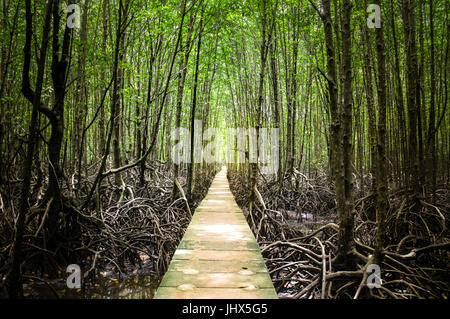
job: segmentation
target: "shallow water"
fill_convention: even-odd
[[[42,282],[30,282],[24,286],[24,297],[34,299],[53,299],[57,298],[64,299],[152,299],[155,293],[159,283],[159,279],[154,275],[135,275],[119,281],[117,278],[98,278],[91,284],[84,288],[78,289],[70,289],[61,282],[46,284]]]

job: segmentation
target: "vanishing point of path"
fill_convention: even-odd
[[[269,275],[258,245],[252,233],[242,212],[236,203],[230,190],[224,166],[214,179],[206,197],[197,208],[189,225],[172,259],[168,269],[155,295],[155,299],[276,299],[277,295]]]

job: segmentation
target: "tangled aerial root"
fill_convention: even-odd
[[[371,195],[356,202],[357,214],[353,255],[357,266],[353,269],[342,269],[333,262],[336,256],[338,235],[338,225],[333,222],[311,224],[309,228],[302,225],[293,225],[286,220],[286,208],[290,203],[283,203],[280,210],[266,203],[279,203],[284,198],[295,197],[295,193],[302,193],[302,187],[307,187],[302,197],[307,203],[297,205],[300,217],[304,206],[309,211],[324,218],[324,207],[334,206],[334,197],[329,197],[332,202],[313,204],[314,200],[326,198],[332,190],[324,188],[323,181],[321,187],[314,187],[314,181],[308,180],[304,185],[292,190],[285,184],[281,195],[276,187],[267,187],[267,182],[257,185],[262,190],[251,216],[247,213],[247,219],[260,245],[263,256],[277,292],[281,298],[392,298],[396,299],[419,298],[446,298],[450,291],[449,260],[450,242],[448,234],[448,221],[449,207],[444,198],[433,205],[422,201],[421,210],[415,212],[405,205],[406,201],[391,197],[391,208],[387,225],[387,242],[391,243],[385,249],[385,256],[380,266],[381,286],[370,289],[367,284],[374,283],[372,272],[374,239],[376,231],[376,223],[366,218],[367,214],[363,214],[362,209],[368,210],[373,203],[363,203],[371,200]],[[230,171],[229,175],[231,188],[242,208],[247,212],[248,203],[248,192],[237,171]],[[312,195],[313,191],[325,193]],[[293,181],[297,186],[302,183]]]
[[[215,171],[207,168],[199,173],[203,179],[197,179],[192,201],[189,206],[183,193],[181,197],[172,200],[173,177],[170,168],[166,170],[153,170],[152,179],[159,182],[149,185],[135,193],[145,196],[127,199],[99,212],[95,211],[89,216],[85,216],[93,222],[83,224],[83,239],[84,245],[78,249],[91,251],[94,257],[91,261],[90,270],[96,269],[97,260],[112,264],[121,274],[124,270],[126,261],[141,264],[142,256],[151,259],[153,266],[153,271],[160,276],[164,274],[185,230],[191,219],[191,212],[205,195],[214,176]],[[185,178],[182,178],[178,185],[184,184]]]
[[[45,235],[41,230],[45,207],[41,208],[36,204],[27,220],[25,233],[24,252],[25,259],[23,269],[24,279],[38,280],[50,286],[46,278],[66,278],[66,267],[70,264],[79,264],[83,274],[83,283],[89,284],[105,269],[115,277],[126,278],[130,265],[145,266],[149,272],[160,278],[164,274],[184,232],[190,221],[192,211],[206,194],[217,169],[213,167],[198,169],[195,174],[202,177],[195,179],[195,190],[189,203],[183,193],[172,199],[174,180],[171,165],[155,162],[146,171],[146,185],[139,185],[138,169],[130,169],[121,176],[126,183],[121,187],[117,187],[107,179],[103,181],[88,207],[83,211],[79,208],[93,183],[92,178],[83,178],[83,184],[78,185],[74,179],[70,180],[64,189],[64,197],[68,199],[58,225],[60,240],[56,252],[45,249]],[[10,211],[0,217],[1,245],[4,249],[0,253],[0,279],[6,274],[8,267],[7,263],[13,235],[13,212],[15,205],[1,208]],[[180,169],[180,175],[177,185],[181,187],[185,186],[186,171]],[[76,184],[80,193],[75,197],[73,190]],[[67,229],[77,230],[71,234]]]

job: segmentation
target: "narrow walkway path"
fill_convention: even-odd
[[[194,215],[174,255],[167,271],[155,295],[155,299],[277,299],[276,293],[266,267],[258,245],[242,212],[236,203],[230,190],[224,166],[213,181],[207,195],[195,211]]]

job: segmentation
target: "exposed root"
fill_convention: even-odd
[[[261,201],[265,201],[264,205],[253,203],[257,208],[252,219],[254,224],[249,223],[257,238],[276,289],[280,298],[388,298],[402,299],[417,298],[441,298],[448,296],[450,289],[449,253],[450,245],[448,230],[449,207],[444,198],[433,205],[424,202],[419,212],[414,212],[405,205],[406,200],[391,196],[391,209],[389,213],[387,239],[390,244],[385,250],[385,258],[380,266],[381,276],[381,287],[369,288],[368,283],[375,283],[372,271],[368,273],[369,265],[373,264],[374,241],[376,230],[376,224],[364,210],[371,209],[373,196],[366,196],[357,201],[357,211],[354,255],[356,260],[356,269],[346,270],[333,270],[333,262],[337,252],[338,226],[334,221],[335,204],[332,188],[314,187],[315,181],[310,180],[303,175],[299,175],[301,180],[292,182],[293,190],[285,183],[285,190],[281,191],[276,187],[269,188],[268,184],[261,182],[258,186],[261,190]],[[247,213],[248,197],[238,172],[230,170],[229,175],[231,188],[243,210]],[[287,221],[286,208],[295,210],[298,217],[298,224]],[[294,202],[299,204],[294,208],[288,203],[295,194],[302,194],[304,189],[304,194]],[[314,224],[304,217],[305,208],[316,217]],[[329,203],[318,202],[314,204],[315,200],[326,198],[330,192]],[[325,212],[324,207],[330,207],[331,214]]]
[[[83,212],[79,207],[92,185],[92,179],[84,178],[76,197],[70,197],[76,193],[70,190],[78,184],[74,178],[68,180],[64,193],[67,199],[62,207],[58,237],[58,245],[56,250],[49,250],[45,245],[45,234],[42,230],[49,214],[56,213],[49,211],[51,201],[41,208],[38,201],[28,216],[24,248],[26,259],[23,267],[24,279],[32,278],[48,284],[43,278],[66,278],[66,267],[70,264],[79,264],[83,274],[83,283],[90,284],[102,272],[106,270],[117,278],[125,278],[129,271],[129,266],[148,267],[147,272],[153,273],[161,277],[165,272],[173,255],[190,220],[194,209],[205,195],[215,174],[215,168],[211,167],[199,170],[192,199],[188,201],[183,190],[180,197],[171,202],[171,190],[173,186],[173,179],[171,166],[157,163],[149,168],[147,185],[139,185],[138,170],[131,169],[123,175],[123,181],[129,181],[118,188],[107,179],[99,186],[92,201]],[[1,279],[6,274],[13,231],[12,227],[16,204],[16,192],[11,194],[9,205],[2,204],[3,213],[0,219],[1,235],[0,269]],[[181,171],[177,187],[182,191],[185,183],[185,172]]]

